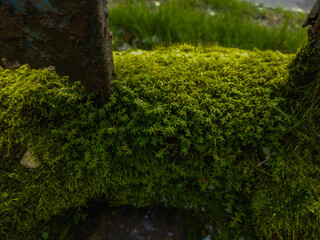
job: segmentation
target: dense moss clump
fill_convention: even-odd
[[[318,80],[302,85],[290,76],[295,55],[285,55],[278,52],[247,51],[217,47],[204,48],[181,45],[152,51],[134,51],[114,54],[115,62],[115,75],[112,86],[113,92],[109,102],[99,109],[95,104],[95,96],[85,92],[81,86],[46,70],[33,70],[24,66],[16,70],[0,70],[0,239],[39,239],[44,231],[49,232],[49,239],[64,239],[67,234],[62,231],[54,236],[48,222],[60,215],[86,204],[92,199],[105,198],[113,206],[127,205],[140,206],[159,204],[166,206],[191,209],[203,213],[202,220],[214,222],[212,236],[216,239],[254,239],[258,238],[269,239],[272,235],[287,239],[316,239],[320,234],[320,192],[319,146],[317,142],[320,134]],[[39,169],[26,169],[19,162],[23,154],[28,148],[42,164]]]

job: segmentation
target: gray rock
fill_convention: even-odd
[[[282,7],[286,9],[297,11],[300,11],[309,12],[313,5],[315,1],[316,0],[242,0],[245,1],[253,3],[261,3],[266,6],[270,7],[274,7],[274,8],[278,7]]]
[[[17,61],[8,61],[7,59],[3,58],[2,57],[2,62],[3,66],[7,69],[15,69],[20,67],[22,65]]]
[[[100,205],[91,210],[84,224],[80,228],[76,240],[183,240],[187,239],[186,233],[187,229],[183,219],[183,215],[180,209],[168,209],[157,206],[152,206],[143,208],[125,207],[111,208],[106,206]]]
[[[49,71],[56,71],[56,68],[53,66],[49,66],[47,67],[41,68],[42,70],[46,70],[45,69]]]
[[[27,168],[32,169],[39,168],[41,165],[41,163],[37,157],[31,150],[27,149],[25,153],[23,155],[20,161],[20,164]]]

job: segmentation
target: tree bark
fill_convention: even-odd
[[[110,30],[108,21],[107,0],[0,0],[0,59],[3,59],[2,65],[4,66],[6,62],[11,62],[23,64],[29,64],[31,68],[42,68],[50,66],[54,66],[59,75],[67,75],[73,81],[80,81],[87,90],[99,93],[102,102],[106,102],[107,98],[110,94],[113,69],[112,42],[112,34]]]
[[[320,4],[320,0],[316,0],[313,7],[307,17],[303,25],[303,27],[311,26],[308,29],[308,34],[309,42],[315,44],[317,48],[320,48]]]

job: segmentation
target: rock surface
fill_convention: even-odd
[[[110,208],[105,206],[101,206],[96,208],[92,211],[84,224],[80,229],[76,239],[79,240],[184,240],[187,238],[184,234],[186,231],[182,218],[182,213],[176,209],[168,209],[161,207],[133,208],[135,207]]]
[[[309,12],[311,9],[315,1],[316,0],[242,0],[245,1],[255,3],[259,3],[269,7],[284,7],[282,8],[298,11],[302,11]]]
[[[32,152],[31,150],[27,149],[25,153],[23,155],[20,161],[20,164],[27,168],[33,169],[38,168],[41,166],[41,163],[37,158]]]

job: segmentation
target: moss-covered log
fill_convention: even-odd
[[[112,205],[146,206],[156,204],[200,211],[205,210],[203,219],[216,223],[212,236],[218,239],[270,239],[272,235],[285,239],[317,239],[320,235],[320,197],[319,138],[320,132],[319,79],[304,84],[296,78],[309,69],[291,67],[296,55],[285,55],[278,52],[247,51],[217,47],[203,48],[184,45],[153,51],[136,51],[114,54],[116,75],[112,85],[113,91],[109,102],[99,109],[93,106],[93,95],[84,91],[80,84],[69,82],[66,78],[45,70],[33,70],[24,66],[16,70],[0,70],[0,239],[40,239],[43,227],[51,219],[72,209],[84,205],[93,199],[104,198]],[[26,151],[31,151],[41,164],[37,169],[27,169],[18,162]],[[50,234],[51,239],[64,239],[61,235]]]

